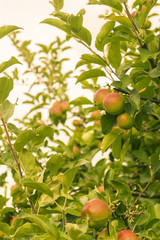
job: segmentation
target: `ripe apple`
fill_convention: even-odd
[[[67,112],[65,111],[69,110],[69,102],[65,101],[60,103],[60,108],[62,112]]]
[[[100,185],[98,188],[99,192],[104,192],[104,185]]]
[[[99,110],[95,110],[97,111],[93,111],[91,114],[91,118],[95,120],[99,117],[101,116],[101,114]]]
[[[18,187],[20,185],[17,184],[15,184],[11,186],[10,190],[12,191]]]
[[[61,116],[62,112],[61,113],[61,108],[59,107],[54,107],[54,106],[50,109],[50,113],[56,115],[57,116]]]
[[[130,230],[124,230],[120,232],[119,233],[117,236],[117,240],[141,240]]]
[[[60,101],[57,101],[53,103],[53,107],[58,108],[60,107]]]
[[[123,112],[124,110],[124,100],[122,96],[121,94],[120,96],[120,94],[116,92],[111,92],[113,93],[110,93],[104,98],[103,105],[106,112],[111,115],[117,115]]]
[[[12,225],[15,219],[18,218],[17,216],[13,216],[10,221],[10,225]]]
[[[89,225],[92,227],[99,227],[103,226],[106,222],[106,221],[109,217],[110,213],[110,211],[106,203],[100,199],[93,199],[89,201],[83,206],[83,207],[81,211],[81,215],[82,219],[86,219],[89,220]]]
[[[79,148],[75,145],[73,147],[73,153],[75,157],[78,157],[80,153],[80,152]]]
[[[134,119],[127,113],[121,113],[121,114],[117,116],[117,123],[120,128],[124,129],[128,129],[132,128],[132,127],[134,123]]]
[[[94,102],[96,105],[97,106],[101,109],[103,109],[103,101],[106,96],[111,92],[107,89],[101,88],[103,89],[98,89],[95,93],[93,98]]]

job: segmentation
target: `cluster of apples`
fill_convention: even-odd
[[[59,117],[64,113],[69,110],[69,102],[65,101],[61,102],[59,101],[55,101],[57,102],[54,102],[50,110],[50,113],[58,117]]]
[[[95,93],[93,98],[95,105],[99,107],[100,110],[104,109],[108,114],[117,116],[117,125],[123,129],[131,129],[134,124],[134,120],[129,114],[124,111],[124,107],[125,103],[123,96],[119,93],[115,92],[111,92],[110,90],[103,88],[102,89],[98,89]]]
[[[103,200],[96,198],[91,200],[90,200],[83,205],[81,212],[81,218],[83,219],[87,219],[89,223],[89,226],[95,228],[100,228],[105,226],[108,219],[110,215],[110,211],[108,206],[107,205]],[[119,232],[117,236],[117,240],[141,240],[130,230],[123,230]],[[97,240],[104,239],[106,239],[107,240],[108,234],[105,228],[103,232],[103,229],[98,236]]]

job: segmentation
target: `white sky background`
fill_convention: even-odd
[[[56,28],[55,28],[46,24],[40,24],[41,21],[52,16],[49,15],[54,11],[53,6],[49,4],[49,0],[0,0],[0,26],[7,25],[15,25],[24,28],[18,36],[23,40],[32,40],[33,44],[38,43],[48,44],[53,41],[54,41],[57,35],[64,39],[66,34]],[[86,12],[84,16],[84,26],[90,30],[92,34],[93,38],[93,48],[94,44],[95,37],[99,31],[101,26],[106,22],[102,19],[98,19],[98,14],[104,14],[107,9],[107,7],[95,5],[87,5],[88,0],[64,0],[64,7],[62,11],[76,14],[80,9],[85,8]],[[70,70],[70,69],[74,70],[75,65],[78,60],[83,53],[89,53],[87,49],[74,41],[75,40],[68,41],[68,45],[71,45],[73,49],[69,52],[69,56],[71,60],[69,64],[65,65],[66,71]],[[18,53],[12,45],[10,41],[7,37],[3,37],[5,38],[0,39],[0,63],[9,60],[11,56],[15,56],[18,60]],[[10,96],[11,101],[15,102],[18,96],[19,100],[18,103],[21,103],[23,100],[23,94],[26,90],[25,86],[20,86],[15,84],[14,89]],[[70,99],[75,99],[79,95],[89,94],[85,90],[80,90],[79,85],[75,86],[75,80],[73,80],[72,89],[70,89]],[[19,107],[16,107],[14,117],[18,116],[22,116],[25,114],[23,112],[24,106],[19,105]],[[85,96],[91,99],[93,95]],[[156,18],[155,24],[159,24]],[[0,174],[2,170],[2,166],[0,166]],[[18,67],[23,69],[23,65]],[[13,70],[14,66],[9,69]],[[133,0],[129,1],[133,3]],[[105,79],[104,84],[105,86]]]

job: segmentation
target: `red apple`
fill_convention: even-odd
[[[65,111],[69,110],[69,102],[65,101],[60,103],[60,107],[62,111],[63,112],[67,112]]]
[[[123,113],[117,116],[117,123],[120,128],[124,129],[128,129],[132,128],[132,127],[134,123],[134,119],[127,113]]]
[[[110,93],[104,98],[103,105],[106,112],[111,115],[117,115],[123,112],[124,110],[124,100],[121,94],[120,94],[116,92],[112,92],[114,93]]]
[[[99,192],[104,192],[104,186],[102,185],[101,184],[98,188]]]
[[[95,110],[97,111],[93,111],[91,114],[91,118],[96,120],[97,118],[101,116],[101,114],[99,110]]]
[[[117,240],[141,240],[130,230],[124,230],[120,232],[119,233],[117,236]]]
[[[104,225],[109,217],[110,213],[110,211],[106,203],[103,201],[99,199],[93,199],[89,201],[83,206],[81,213],[81,217],[84,219],[88,219],[89,221],[89,225],[92,227],[100,227]]]
[[[104,98],[111,92],[107,89],[105,89],[101,88],[103,89],[98,89],[95,93],[93,99],[95,104],[101,109],[103,109],[103,102]]]
[[[61,113],[61,108],[59,107],[54,107],[54,106],[50,109],[50,113],[57,116],[61,116],[62,112]]]
[[[80,153],[80,152],[79,148],[75,145],[73,147],[73,153],[75,157],[78,157]]]

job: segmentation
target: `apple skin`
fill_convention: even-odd
[[[117,236],[117,240],[141,240],[130,230],[124,230],[120,232],[119,232]]]
[[[103,89],[98,89],[95,93],[93,99],[93,100],[96,105],[97,106],[101,109],[103,109],[103,101],[106,96],[111,92],[107,89],[101,88]]]
[[[69,102],[65,101],[60,103],[60,108],[62,112],[67,112],[65,111],[69,110]]]
[[[101,114],[99,110],[95,110],[97,111],[93,111],[91,114],[91,118],[95,120],[101,116]]]
[[[56,115],[57,116],[61,116],[62,112],[60,107],[54,107],[54,106],[50,109],[50,113]]]
[[[99,192],[104,192],[104,185],[100,185],[98,188]]]
[[[100,199],[93,199],[89,201],[83,206],[83,207],[81,211],[81,215],[82,219],[88,219],[89,221],[89,226],[92,227],[99,227],[103,226],[106,222],[110,215],[110,211],[106,203]]]
[[[125,129],[129,129],[133,127],[134,121],[132,117],[127,113],[121,113],[121,114],[117,116],[117,124],[120,128]]]
[[[110,93],[104,98],[103,105],[106,112],[111,115],[117,115],[123,112],[124,110],[124,100],[122,96],[118,93],[117,92],[113,92],[111,93]]]
[[[80,154],[79,148],[75,145],[73,147],[73,153],[75,157],[78,157]]]

